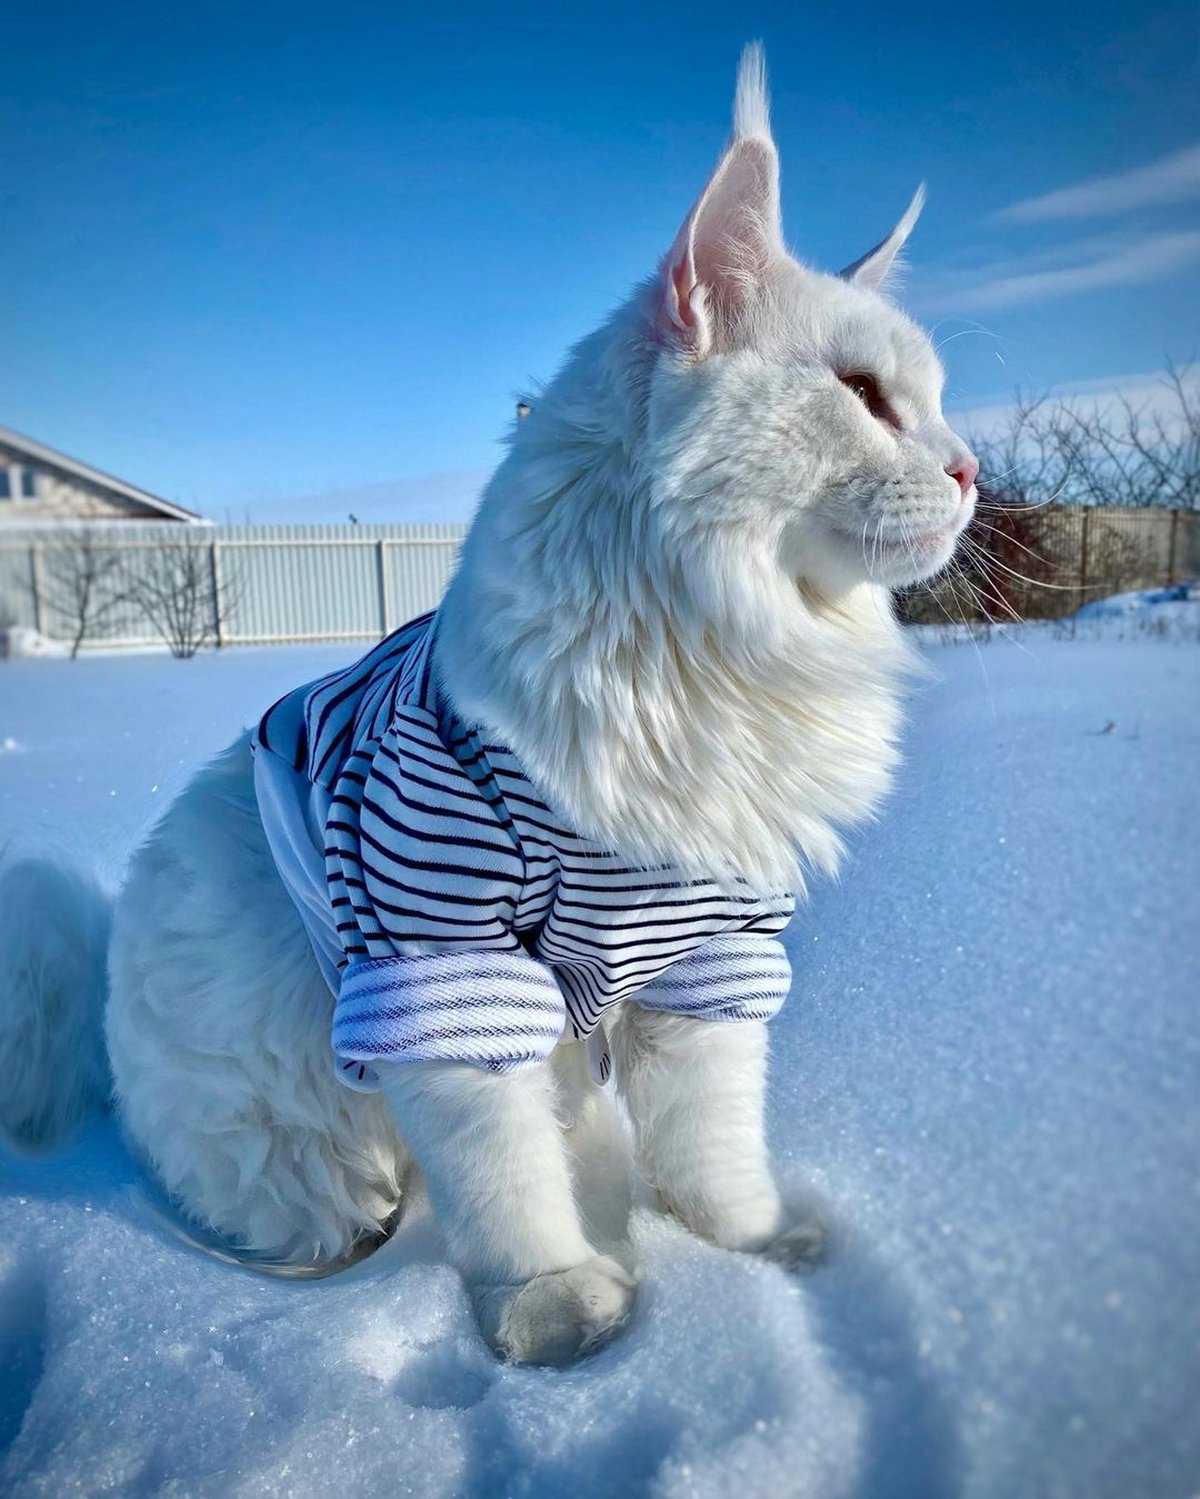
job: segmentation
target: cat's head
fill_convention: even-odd
[[[886,239],[837,276],[801,265],[784,247],[780,220],[778,156],[769,125],[762,51],[753,44],[741,59],[731,143],[688,216],[641,303],[656,350],[646,408],[646,453],[652,498],[671,527],[712,533],[745,527],[768,539],[783,566],[799,581],[833,593],[866,580],[893,587],[931,576],[948,561],[973,508],[977,461],[941,415],[942,368],[927,335],[885,298],[884,287],[921,208],[921,192]]]

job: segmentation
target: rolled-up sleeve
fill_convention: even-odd
[[[353,963],[344,971],[333,1020],[332,1041],[343,1081],[353,1088],[372,1089],[377,1085],[377,1065],[410,1061],[461,1061],[501,1072],[548,1060],[563,1030],[566,1014],[562,993],[550,970],[524,952],[458,951],[376,958]]]
[[[792,972],[786,952],[778,937],[750,931],[715,935],[690,954],[675,963],[636,994],[636,1003],[645,1008],[712,1020],[770,1020],[782,1006],[790,991]]]

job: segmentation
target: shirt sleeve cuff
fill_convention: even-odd
[[[781,1009],[791,987],[791,966],[782,944],[775,936],[743,932],[716,935],[687,957],[675,963],[636,994],[635,1001],[644,1008],[711,1020],[769,1020]]]
[[[377,1064],[409,1061],[460,1061],[503,1072],[548,1059],[562,1032],[566,1017],[563,995],[549,969],[523,952],[471,951],[367,959],[350,965],[343,973],[333,1020],[332,1041],[340,1080],[359,1091],[374,1091],[378,1086]]]

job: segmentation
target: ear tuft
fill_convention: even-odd
[[[898,257],[919,217],[925,202],[925,186],[920,184],[903,216],[888,236],[864,255],[840,272],[842,278],[871,290],[882,291],[885,287],[889,277],[897,268]]]
[[[768,280],[783,252],[779,202],[779,162],[770,131],[763,50],[758,42],[746,47],[740,63],[734,110],[734,137],[683,225],[662,265],[659,279],[661,328],[670,339],[694,356],[705,357],[734,326]]]
[[[710,352],[719,333],[729,331],[769,278],[774,264],[783,254],[779,216],[778,161],[772,141],[756,136],[733,141],[682,227],[664,263],[662,281],[667,328],[693,353],[702,356]]]
[[[771,134],[765,53],[761,42],[755,40],[745,47],[740,60],[734,105],[733,132],[735,140],[753,137],[771,139]]]

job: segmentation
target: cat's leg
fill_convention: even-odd
[[[400,1132],[421,1167],[451,1255],[469,1287],[482,1331],[501,1357],[524,1363],[563,1364],[602,1345],[624,1324],[632,1309],[637,1283],[615,1259],[599,1254],[588,1238],[573,1198],[570,1162],[557,1111],[558,1095],[549,1065],[541,1064],[503,1075],[463,1063],[411,1062],[380,1067],[382,1090]]]
[[[591,1078],[584,1044],[570,1041],[557,1046],[550,1062],[558,1085],[559,1106],[558,1111],[569,1158],[576,1203],[589,1241],[604,1253],[611,1255],[633,1272],[635,1262],[628,1229],[632,1205],[629,1137],[615,1102],[614,1089],[598,1087]]]
[[[766,1025],[757,1021],[717,1021],[646,1010],[629,1001],[613,1031],[617,1080],[632,1117],[638,1165],[665,1207],[699,1235],[725,1248],[764,1254],[785,1263],[801,1265],[818,1259],[824,1246],[825,1230],[812,1208],[788,1212],[773,1178],[765,1139]]]

